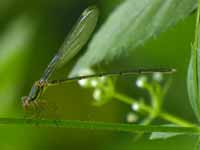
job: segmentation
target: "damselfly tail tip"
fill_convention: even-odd
[[[174,68],[172,68],[171,71],[172,73],[176,73],[178,71]]]
[[[172,74],[178,71],[174,68],[163,68],[161,69],[151,71],[154,73],[161,73],[168,74]]]
[[[162,72],[162,70],[160,73],[172,74],[177,72],[178,71],[174,68],[170,68],[166,69],[166,70]]]

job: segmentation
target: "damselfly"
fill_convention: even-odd
[[[53,73],[54,73],[65,64],[69,62],[81,49],[87,42],[95,28],[98,19],[99,13],[98,9],[96,7],[92,6],[92,7],[87,8],[82,14],[70,33],[65,40],[63,44],[57,53],[53,58],[47,67],[42,76],[39,80],[34,83],[28,96],[26,96],[22,97],[22,101],[24,108],[26,108],[32,104],[33,105],[37,105],[41,95],[42,95],[47,87],[52,86],[53,86],[65,83],[72,81],[76,81],[82,79],[95,77],[108,76],[132,75],[137,74],[148,74],[156,72],[169,73],[175,72],[174,71],[174,69],[163,68],[155,69],[137,69],[128,71],[118,72],[106,73],[102,73],[91,75],[81,76],[64,79],[54,80],[49,80]]]

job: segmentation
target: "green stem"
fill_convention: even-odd
[[[152,113],[154,112],[153,108],[150,107],[142,103],[141,105],[137,100],[136,100],[122,94],[116,93],[115,94],[114,92],[113,97],[120,101],[125,103],[131,105],[135,103],[138,103],[140,109],[147,113]],[[185,127],[196,127],[195,125],[189,122],[184,120],[172,115],[165,112],[161,112],[158,114],[158,118],[159,117],[165,120],[175,124],[178,125]]]
[[[146,132],[146,133],[157,132],[166,132],[170,133],[173,132],[177,133],[196,134],[200,135],[200,128],[192,127],[173,127],[157,126],[153,126],[135,125],[129,124],[113,123],[95,122],[87,121],[67,120],[59,120],[39,119],[25,119],[7,118],[0,118],[0,124],[3,125],[21,125],[34,126],[39,127],[37,126],[52,127],[71,128],[87,129],[96,130],[105,130],[116,131],[133,132],[137,132],[141,133]]]
[[[116,92],[114,92],[113,95],[113,97],[120,101],[125,103],[131,105],[135,103],[138,103],[138,101],[134,99],[124,95],[120,94]]]
[[[159,112],[161,113],[157,115],[160,115],[158,116],[166,120],[181,126],[188,127],[195,127],[196,125],[186,121],[182,119],[172,115],[165,112]]]

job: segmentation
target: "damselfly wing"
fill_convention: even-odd
[[[72,30],[69,34],[64,41],[63,45],[60,48],[57,53],[53,58],[45,70],[40,80],[36,81],[32,87],[30,92],[28,96],[26,96],[22,97],[22,102],[24,107],[27,108],[31,103],[36,105],[37,101],[44,91],[50,82],[49,80],[53,73],[54,73],[65,64],[69,62],[81,49],[87,42],[95,28],[98,19],[99,13],[98,9],[94,6],[87,8],[82,14],[75,25]]]

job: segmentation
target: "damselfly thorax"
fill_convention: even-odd
[[[37,106],[37,102],[41,96],[44,92],[46,87],[47,87],[48,83],[47,82],[43,80],[38,80],[40,81],[36,81],[32,87],[28,96],[26,96],[22,97],[23,107],[26,109],[32,104],[36,106]]]

